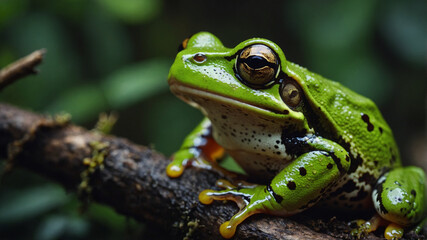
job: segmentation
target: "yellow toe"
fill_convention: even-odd
[[[167,167],[166,172],[168,176],[172,178],[176,178],[182,175],[183,171],[184,171],[184,167],[180,165],[176,165],[172,163],[170,163]]]
[[[220,229],[220,233],[224,238],[228,239],[234,236],[234,235],[236,231],[236,225],[230,225],[230,221],[227,221],[222,224],[221,223]]]
[[[214,191],[213,190],[207,189],[203,191],[199,194],[199,200],[202,204],[206,204],[207,205],[212,203],[214,199],[213,198],[210,194]]]
[[[392,223],[388,225],[384,233],[384,237],[387,239],[400,239],[403,235],[404,232],[402,227],[394,223]]]

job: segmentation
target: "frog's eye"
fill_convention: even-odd
[[[260,87],[264,87],[273,81],[277,72],[279,66],[277,57],[273,50],[266,46],[261,44],[256,44],[247,47],[243,50],[237,58],[236,65],[236,71],[239,78],[245,83],[251,86]]]
[[[182,51],[182,50],[186,49],[189,39],[190,38],[186,38],[179,46],[178,48],[178,52]]]
[[[286,81],[288,82],[284,82],[281,88],[280,93],[281,97],[285,104],[292,108],[297,107],[300,103],[302,99],[301,92],[300,88],[294,82]]]
[[[193,59],[195,62],[200,64],[205,62],[207,60],[207,56],[206,55],[201,53],[198,53],[194,55],[193,58]]]

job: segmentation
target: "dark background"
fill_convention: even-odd
[[[404,161],[426,167],[427,155],[426,129],[427,95],[426,63],[427,57],[427,4],[426,0],[402,1],[386,1],[370,0],[348,1],[331,0],[319,1],[234,1],[112,0],[64,0],[60,1],[40,0],[0,0],[0,68],[40,47],[48,50],[38,76],[27,77],[0,92],[0,101],[45,114],[72,113],[72,122],[92,129],[100,112],[118,112],[119,119],[112,133],[152,147],[168,156],[178,148],[182,139],[202,118],[201,113],[175,98],[168,90],[167,79],[168,70],[183,39],[199,31],[209,31],[218,36],[226,46],[231,47],[248,38],[263,37],[275,41],[284,51],[287,59],[333,80],[338,81],[375,101],[395,133]],[[75,195],[64,191],[60,186],[26,170],[17,169],[3,177],[0,186],[0,239],[98,239],[139,238],[144,231],[144,227],[104,206],[93,203],[83,215],[79,213],[80,204]]]

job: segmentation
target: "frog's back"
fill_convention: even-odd
[[[326,79],[319,75],[313,73],[293,63],[288,63],[288,73],[303,87],[305,95],[311,111],[312,118],[309,122],[315,131],[331,138],[339,143],[349,151],[352,159],[352,163],[348,173],[351,178],[359,178],[355,185],[365,183],[371,189],[376,180],[381,174],[389,169],[400,165],[400,158],[397,146],[390,128],[383,118],[378,108],[371,100],[356,93],[336,82]]]

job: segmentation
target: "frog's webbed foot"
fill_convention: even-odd
[[[211,204],[215,200],[230,200],[235,202],[238,206],[240,210],[230,220],[223,223],[220,227],[220,233],[225,238],[231,238],[235,233],[237,226],[248,217],[254,214],[265,212],[270,206],[268,197],[264,196],[267,194],[264,190],[266,186],[250,184],[250,188],[245,188],[237,187],[226,180],[218,180],[216,185],[226,190],[217,191],[208,189],[203,191],[199,194],[199,199],[202,204]]]
[[[356,239],[360,239],[366,236],[370,233],[375,231],[381,226],[386,226],[386,228],[384,232],[384,237],[387,239],[400,239],[403,235],[403,227],[395,223],[390,222],[382,218],[380,215],[376,214],[368,221],[362,220],[358,220],[354,221],[358,227],[352,230],[351,233]]]
[[[172,178],[176,178],[181,176],[184,170],[189,167],[201,168],[204,169],[211,170],[219,174],[220,176],[235,180],[239,182],[240,187],[242,180],[237,180],[240,179],[245,178],[245,176],[228,170],[222,167],[215,161],[208,161],[203,158],[198,157],[196,158],[183,157],[179,155],[184,155],[187,153],[181,153],[179,150],[172,158],[172,162],[167,166],[166,171],[167,175]]]
[[[190,167],[194,167],[206,169],[216,169],[221,168],[214,161],[210,162],[206,160],[199,155],[202,155],[196,151],[200,150],[185,149],[181,149],[172,156],[172,162],[166,167],[166,172],[169,177],[174,178],[181,176],[185,168]]]
[[[249,201],[252,196],[249,192],[252,190],[245,190],[253,188],[260,185],[253,184],[249,185],[241,185],[247,182],[236,182],[237,186],[233,184],[229,181],[224,179],[220,179],[216,182],[216,186],[225,190],[217,191],[209,189],[202,191],[199,195],[199,200],[204,204],[211,204],[215,200],[230,200],[235,202],[241,210],[248,205]],[[249,188],[245,188],[246,186],[250,186]]]

